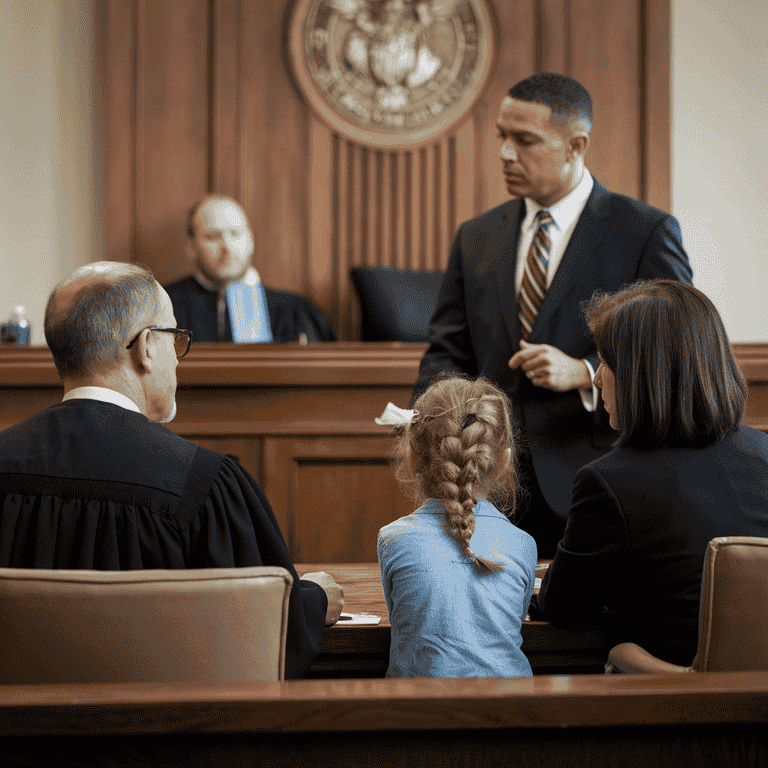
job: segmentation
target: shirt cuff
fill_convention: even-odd
[[[579,393],[585,410],[589,412],[595,412],[598,394],[597,388],[594,384],[595,371],[588,359],[582,359],[588,369],[590,377],[593,383],[591,388],[580,388]]]

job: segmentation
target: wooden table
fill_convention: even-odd
[[[387,668],[391,633],[391,626],[381,584],[381,577],[378,563],[356,564],[296,564],[298,575],[314,571],[325,571],[332,575],[345,591],[344,613],[371,613],[382,617],[378,625],[346,625],[341,621],[326,631],[322,653],[313,665],[309,676],[314,678],[341,677],[382,677]],[[547,622],[526,620],[522,627],[523,643],[522,649],[528,658],[535,674],[601,673],[610,647],[608,641],[602,632],[590,629],[568,630],[557,628]],[[536,576],[542,576],[545,570],[539,569]]]

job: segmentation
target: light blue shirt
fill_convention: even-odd
[[[471,541],[473,552],[503,565],[504,570],[493,573],[481,572],[448,532],[443,501],[429,498],[417,511],[382,528],[377,539],[383,589],[393,629],[387,678],[424,677],[505,677],[532,676],[531,666],[521,650],[521,628],[533,593],[537,550],[533,537],[517,528],[489,502],[481,500],[475,510],[476,528]]]

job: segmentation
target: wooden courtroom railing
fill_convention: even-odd
[[[116,764],[186,765],[352,766],[513,765],[762,765],[768,754],[763,736],[768,718],[768,671],[700,674],[515,678],[322,681],[265,683],[0,686],[0,726],[5,764],[37,765],[36,760],[55,754],[87,764],[111,756]]]
[[[413,503],[402,495],[393,477],[389,461],[394,444],[393,430],[373,423],[389,401],[407,408],[425,344],[340,342],[308,345],[291,344],[275,345],[195,344],[178,366],[177,417],[168,428],[200,444],[233,456],[261,483],[275,511],[294,561],[334,563],[375,562],[378,528],[413,510]],[[48,348],[1,346],[0,357],[0,429],[61,400],[60,384]],[[750,384],[746,423],[768,432],[768,344],[736,344],[735,351]]]

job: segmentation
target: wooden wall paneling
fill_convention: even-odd
[[[265,443],[265,490],[288,544],[292,559],[296,562],[373,562],[377,561],[376,534],[380,527],[412,511],[415,507],[399,490],[388,461],[395,438],[358,435],[297,440],[266,438]]]
[[[339,330],[342,338],[348,338],[352,331],[351,302],[351,294],[348,275],[350,263],[352,224],[350,220],[350,196],[349,189],[351,178],[348,169],[348,144],[337,135],[333,133],[331,151],[333,159],[333,173],[332,177],[334,205],[333,210],[333,225],[334,229],[333,246],[333,256],[337,281],[337,291],[339,295],[340,313],[340,325]]]
[[[414,253],[413,219],[414,178],[413,167],[414,152],[410,150],[402,153],[401,174],[404,193],[402,198],[403,246],[401,268],[418,269],[418,258]]]
[[[394,153],[384,150],[377,152],[377,178],[379,206],[378,256],[377,263],[384,266],[392,267],[394,246],[393,229],[395,206],[395,191],[391,188],[392,172],[392,157]]]
[[[447,151],[446,141],[443,140],[432,145],[433,161],[433,175],[431,181],[433,189],[433,203],[431,213],[431,227],[434,233],[432,242],[433,252],[431,259],[433,264],[438,265],[443,257],[443,244],[442,229],[445,225],[446,208],[445,204],[446,192],[445,166]]]
[[[497,64],[484,96],[478,100],[474,110],[475,124],[480,134],[478,171],[481,176],[482,192],[478,214],[511,199],[503,183],[499,154],[500,144],[495,124],[501,102],[511,86],[536,71],[537,61],[536,25],[538,0],[517,0],[510,2],[495,0],[493,4],[498,29]]]
[[[350,166],[350,185],[349,189],[350,197],[350,267],[365,264],[366,236],[364,225],[367,213],[367,202],[366,175],[367,153],[365,148],[354,144],[350,144],[349,156]],[[357,307],[349,278],[347,273],[346,280],[352,307]]]
[[[348,291],[347,283],[340,283],[335,260],[335,238],[336,192],[334,180],[334,159],[331,133],[325,123],[310,113],[309,118],[308,164],[309,180],[306,189],[306,201],[308,220],[307,258],[308,262],[308,287],[310,294],[316,297],[318,306],[324,311],[332,326],[339,332],[341,328],[340,298],[342,290]]]
[[[424,245],[425,237],[424,229],[425,223],[425,209],[422,191],[422,150],[415,149],[410,152],[409,159],[409,175],[411,191],[409,200],[410,210],[409,216],[410,226],[410,248],[409,257],[411,262],[419,269],[425,269]]]
[[[451,221],[446,230],[447,241],[438,267],[445,269],[447,262],[451,243],[458,227],[461,223],[475,216],[478,190],[477,180],[476,135],[474,121],[470,119],[464,122],[455,135],[455,166],[453,174],[455,181],[455,198]]]
[[[410,261],[408,244],[409,202],[411,192],[408,182],[407,165],[410,152],[406,151],[399,151],[391,154],[391,185],[393,192],[393,245],[392,266],[398,269],[411,269],[412,265]]]
[[[641,4],[645,14],[644,25],[645,30],[642,65],[644,88],[644,109],[642,170],[643,176],[643,200],[663,210],[670,211],[671,199],[670,188],[671,166],[670,105],[671,44],[670,25],[670,2],[648,2]]]
[[[609,0],[571,0],[568,26],[572,34],[571,49],[572,71],[568,73],[584,85],[593,98],[593,123],[592,138],[587,155],[587,166],[599,181],[609,189],[638,199],[642,198],[641,171],[642,142],[640,129],[644,119],[642,112],[644,87],[640,65],[642,30],[640,7],[642,0],[630,0],[625,3],[616,3]],[[566,30],[551,30],[551,34],[563,34]]]
[[[433,145],[420,150],[420,178],[422,202],[423,261],[426,269],[435,269],[437,262],[437,247],[435,243],[434,213],[437,208],[436,191],[434,183],[436,159]]]
[[[207,188],[208,124],[208,3],[204,0],[167,0],[162,3],[138,0],[137,85],[136,135],[137,153],[136,207],[137,213],[138,259],[152,268],[160,283],[169,282],[185,272],[183,258],[184,218],[188,204]]]
[[[141,260],[152,266],[163,283],[191,270],[183,252],[184,218],[189,204],[211,188],[242,200],[258,241],[255,261],[266,284],[306,294],[325,311],[342,339],[358,338],[359,314],[348,276],[349,265],[361,263],[428,269],[445,267],[455,229],[463,221],[509,199],[500,172],[495,122],[500,102],[511,84],[541,68],[565,71],[581,80],[595,95],[595,127],[587,163],[598,179],[613,189],[669,207],[669,1],[620,3],[603,0],[492,0],[496,18],[498,60],[489,85],[463,126],[425,146],[392,152],[349,145],[314,117],[294,87],[283,43],[290,2],[281,0],[252,3],[239,0],[95,0],[97,60],[104,72],[98,88],[105,153],[105,243],[107,258]]]
[[[208,170],[208,189],[241,201],[243,163],[241,159],[244,139],[241,122],[242,96],[244,89],[242,59],[242,10],[240,0],[211,0],[210,31],[211,42],[210,73],[211,92],[210,147]]]
[[[99,0],[94,6],[95,19],[94,58],[98,102],[96,113],[103,152],[104,174],[104,259],[127,262],[133,260],[136,216],[134,191],[136,168],[135,145],[135,50],[137,31],[137,16],[135,3],[118,0]]]
[[[243,150],[241,154],[242,200],[251,222],[257,244],[254,260],[264,283],[274,288],[297,291],[314,298],[308,290],[307,246],[308,242],[307,196],[313,182],[308,173],[309,166],[308,147],[310,130],[307,107],[297,94],[292,83],[283,43],[286,8],[285,0],[270,0],[266,2],[242,2],[242,124]]]
[[[377,232],[376,219],[377,205],[376,182],[376,162],[377,154],[376,150],[364,147],[361,151],[361,187],[363,219],[361,223],[362,246],[361,263],[368,264],[376,264],[378,256],[377,251]]]
[[[540,0],[536,9],[536,17],[535,32],[537,43],[537,71],[549,71],[569,75],[571,67],[571,50],[570,17],[568,12],[569,0]],[[552,30],[560,30],[561,34],[552,34]]]

